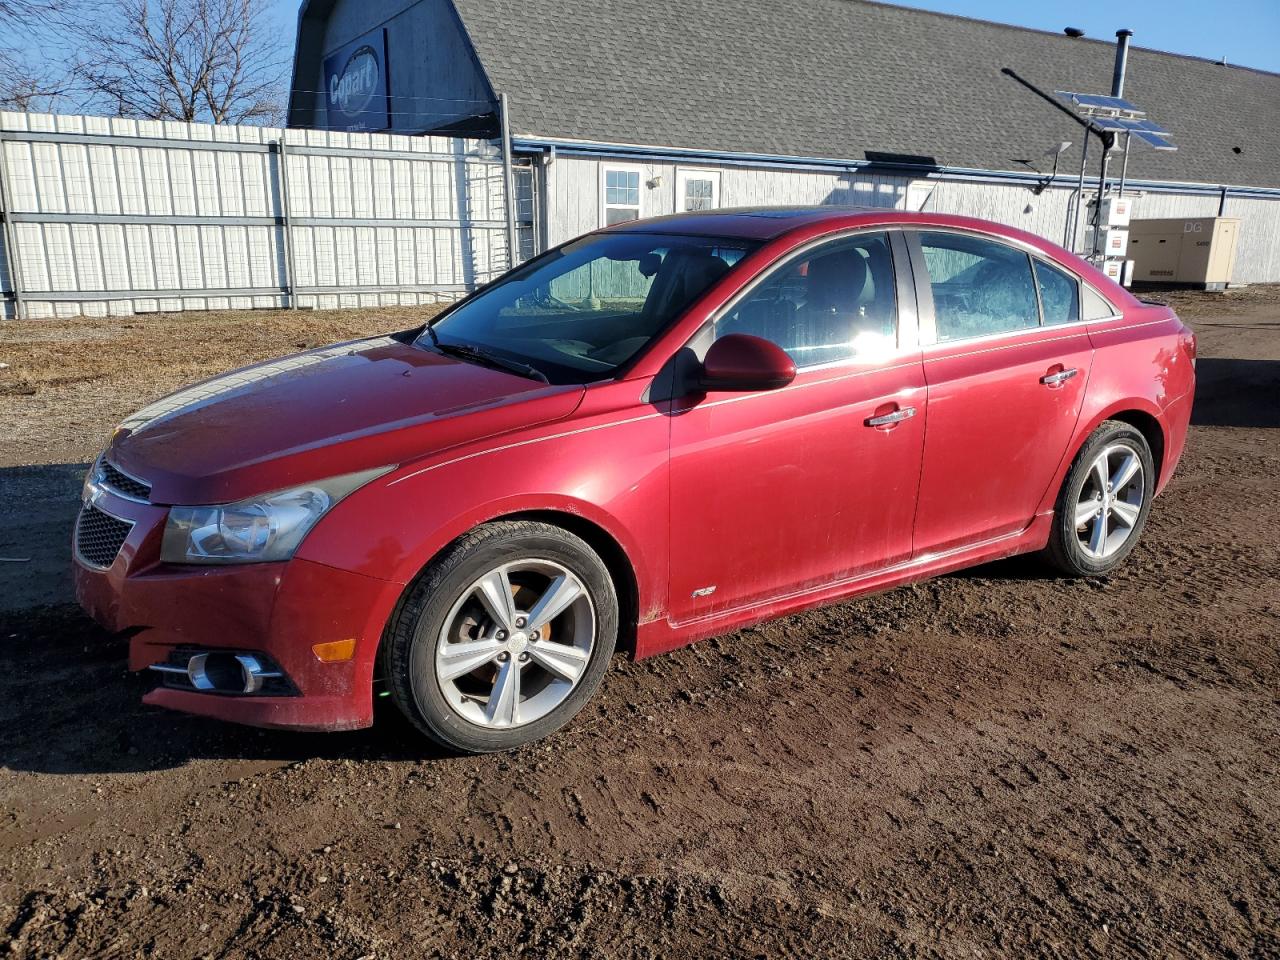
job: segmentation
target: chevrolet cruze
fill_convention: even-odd
[[[88,474],[73,546],[78,599],[103,625],[130,635],[130,666],[154,678],[146,703],[262,726],[334,730],[370,725],[376,695],[388,694],[422,733],[457,751],[500,751],[545,735],[571,720],[597,688],[617,647],[641,658],[760,620],[1033,550],[1070,576],[1106,575],[1135,547],[1154,497],[1167,484],[1182,451],[1194,392],[1195,339],[1168,307],[1141,301],[1065,250],[1018,230],[960,217],[830,208],[717,211],[622,224],[568,242],[515,269],[416,329],[307,352],[218,377],[165,398],[124,421]]]

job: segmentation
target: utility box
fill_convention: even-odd
[[[1209,290],[1222,290],[1231,282],[1236,254],[1240,220],[1235,218],[1209,217],[1210,218],[1132,220],[1129,227],[1128,257],[1134,261],[1133,281],[1140,284],[1159,284],[1198,287]]]
[[[1126,227],[1130,225],[1134,199],[1130,197],[1107,196],[1103,201],[1100,223],[1108,227]]]
[[[1129,239],[1129,232],[1127,228],[1106,227],[1099,231],[1090,227],[1086,235],[1086,241],[1088,249],[1092,250],[1096,249],[1097,253],[1104,258],[1122,258],[1127,255]]]
[[[1101,269],[1108,278],[1126,287],[1132,286],[1134,267],[1134,260],[1108,260],[1103,262]]]

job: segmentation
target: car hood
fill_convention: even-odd
[[[569,415],[582,399],[582,386],[555,386],[437,354],[388,336],[331,346],[252,366],[182,389],[126,418],[114,435],[108,456],[118,467],[152,485],[152,502],[194,504],[226,502],[331,476],[407,462],[459,444]]]

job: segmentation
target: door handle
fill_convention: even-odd
[[[1045,375],[1040,378],[1040,382],[1045,385],[1051,387],[1059,387],[1078,374],[1079,370],[1076,368],[1066,368]]]
[[[885,414],[871,417],[865,420],[866,426],[873,427],[891,426],[916,415],[916,407],[903,407]]]

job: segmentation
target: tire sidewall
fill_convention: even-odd
[[[393,660],[392,689],[400,706],[425,733],[448,747],[469,752],[491,752],[511,749],[550,734],[577,714],[598,688],[615,648],[618,625],[618,606],[614,586],[604,564],[584,541],[554,526],[526,522],[507,524],[479,538],[465,538],[430,568],[414,589],[422,601],[410,624],[400,624],[393,641],[406,645]],[[586,586],[593,606],[596,630],[591,656],[580,680],[563,702],[538,720],[514,728],[492,729],[478,725],[461,716],[446,699],[435,671],[436,654],[445,621],[464,590],[484,574],[505,563],[526,559],[551,561],[570,569]]]
[[[1073,573],[1088,576],[1101,576],[1112,571],[1127,558],[1141,537],[1153,501],[1155,478],[1155,466],[1150,448],[1142,433],[1128,424],[1116,421],[1106,421],[1094,432],[1077,457],[1065,481],[1055,516],[1055,551]],[[1124,443],[1139,457],[1143,471],[1143,500],[1137,521],[1125,542],[1113,555],[1101,560],[1088,556],[1080,545],[1074,524],[1075,508],[1094,461],[1104,448]]]

